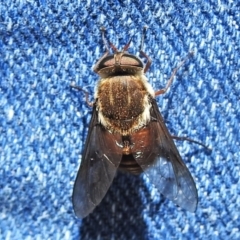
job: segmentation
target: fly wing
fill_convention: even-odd
[[[74,186],[72,199],[73,203],[73,207],[76,215],[81,218],[85,217],[99,204],[105,195],[111,184],[115,175],[117,169],[121,160],[122,150],[117,144],[121,139],[121,135],[114,135],[110,133],[102,127],[102,125],[98,123],[97,113],[96,108],[94,108],[92,118],[89,126],[89,130],[84,152],[82,157],[82,161],[75,182]]]
[[[148,178],[165,197],[171,200],[182,208],[192,212],[196,210],[198,199],[196,187],[193,179],[189,171],[183,161],[162,118],[155,100],[152,100],[152,105],[151,114],[152,120],[141,132],[141,130],[135,133],[130,137],[133,144],[133,150],[132,148],[133,155],[136,161],[141,167]]]

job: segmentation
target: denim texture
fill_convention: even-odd
[[[7,0],[0,3],[0,239],[100,239],[145,239],[149,240],[162,239],[240,239],[240,150],[240,135],[239,131],[240,113],[240,5],[239,1],[142,1],[138,0],[128,1],[76,1],[16,1]],[[107,195],[93,213],[83,220],[76,218],[72,208],[71,197],[73,185],[78,169],[92,111],[86,104],[84,94],[69,88],[72,82],[88,91],[92,100],[98,76],[92,71],[92,67],[105,51],[99,28],[103,26],[107,29],[106,35],[109,40],[120,49],[132,38],[130,53],[139,55],[142,27],[149,26],[143,50],[154,60],[146,75],[156,91],[164,87],[173,70],[190,51],[194,51],[194,56],[188,60],[178,72],[171,87],[167,93],[157,98],[161,112],[170,131],[173,135],[189,137],[202,142],[212,148],[210,152],[198,145],[185,141],[176,141],[180,154],[195,179],[199,196],[199,203],[196,213],[190,213],[180,209],[157,192],[144,176],[134,176],[118,173]]]

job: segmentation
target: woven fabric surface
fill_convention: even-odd
[[[239,149],[240,143],[239,125],[240,119],[240,6],[239,1],[142,1],[138,0],[128,1],[79,1],[75,0],[69,1],[13,1],[7,0],[0,3],[0,239],[118,239],[240,239],[240,153]],[[130,53],[139,55],[142,27],[148,26],[144,50],[153,60],[152,66],[146,75],[156,91],[164,87],[172,71],[190,51],[194,51],[194,57],[189,59],[179,71],[169,91],[156,99],[169,130],[173,135],[189,137],[200,141],[212,148],[210,152],[198,145],[185,141],[176,141],[179,151],[195,180],[199,196],[199,203],[196,213],[190,213],[181,209],[158,193],[145,177],[118,173],[110,189],[100,205],[87,217],[82,220],[75,217],[72,207],[71,198],[73,185],[78,169],[91,115],[91,109],[87,105],[83,94],[70,88],[71,82],[81,86],[93,96],[98,76],[92,71],[92,67],[105,51],[99,28],[103,26],[107,29],[106,35],[109,40],[120,49],[132,38]]]

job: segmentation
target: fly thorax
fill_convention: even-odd
[[[121,133],[128,133],[133,131],[147,124],[150,120],[150,109],[151,105],[149,99],[149,90],[142,79],[141,75],[122,75],[118,76],[114,76],[106,78],[101,80],[96,92],[97,104],[99,115],[99,120],[101,124],[112,131],[115,131]]]

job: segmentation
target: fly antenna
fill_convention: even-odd
[[[132,39],[132,37],[131,37],[128,43],[124,46],[123,51],[123,52],[127,51],[131,43]]]

